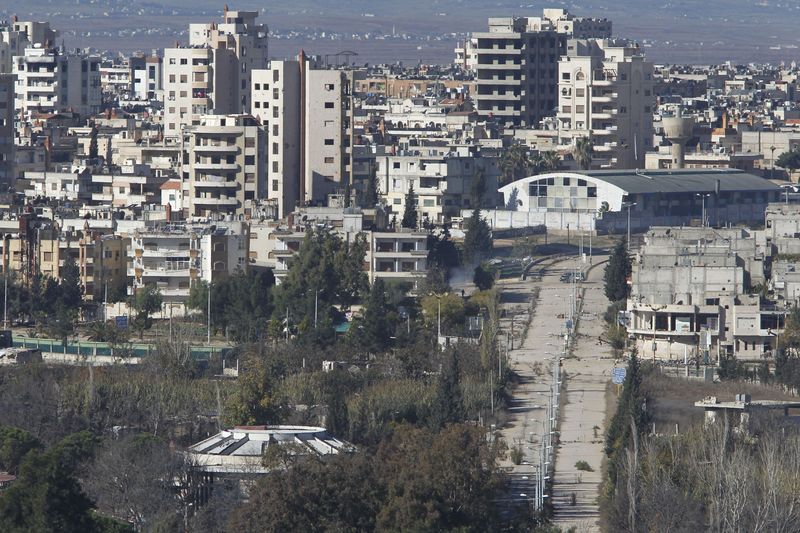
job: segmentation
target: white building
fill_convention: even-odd
[[[594,151],[593,166],[600,168],[644,168],[645,153],[653,147],[653,117],[655,102],[653,91],[653,64],[646,61],[638,45],[622,40],[569,40],[566,53],[558,63],[558,98],[559,144],[563,146],[574,145],[578,138],[586,137],[593,141]]]
[[[267,48],[267,27],[256,23],[257,12],[231,11],[225,9],[222,23],[191,24],[189,30],[189,44],[185,47],[164,49],[165,136],[180,136],[181,126],[198,125],[200,116],[207,114],[237,114],[250,111],[251,75],[253,70],[266,68],[268,63]]]
[[[163,98],[162,72],[163,66],[163,62],[160,57],[154,55],[146,57],[131,58],[132,78],[132,91],[134,98],[140,101],[151,101]]]
[[[241,222],[218,222],[213,224],[194,225],[166,224],[136,230],[130,235],[131,241],[128,251],[128,277],[133,281],[128,291],[132,294],[138,289],[152,284],[158,287],[166,304],[182,306],[188,298],[191,286],[199,280],[213,282],[226,277],[240,268],[245,271],[248,265],[249,235],[248,224]]]
[[[13,73],[16,77],[15,96],[15,110],[29,117],[36,112],[50,113],[70,110],[85,116],[93,115],[99,113],[101,102],[100,75],[100,57],[81,54],[65,54],[53,48],[34,47],[25,49],[25,55],[15,57],[13,63]]]

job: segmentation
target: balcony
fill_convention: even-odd
[[[239,149],[237,145],[219,144],[203,144],[199,145],[194,145],[194,152],[222,153],[238,153]]]
[[[195,162],[193,166],[198,170],[219,170],[234,171],[238,171],[241,169],[237,163],[226,163]]]
[[[144,278],[151,277],[190,277],[190,273],[192,269],[187,268],[183,269],[148,268],[127,268],[127,275],[130,277],[140,277]]]
[[[193,180],[192,184],[196,188],[220,188],[239,189],[239,182],[234,179],[226,179],[220,176],[209,176],[207,177]]]
[[[191,199],[194,205],[203,205],[225,207],[237,207],[239,202],[236,198],[210,198],[196,197]]]

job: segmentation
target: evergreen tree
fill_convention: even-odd
[[[98,132],[97,126],[93,125],[90,134],[90,141],[88,155],[89,159],[94,160],[98,159],[98,144],[97,140]]]
[[[111,138],[108,138],[107,142],[105,158],[105,164],[107,171],[111,172],[113,162],[112,151],[112,142]]]
[[[160,309],[163,299],[160,291],[153,283],[137,290],[131,301],[131,307],[135,310],[136,314],[132,326],[140,332],[140,339],[143,335],[144,330],[152,328],[152,320],[151,315]]]
[[[368,208],[372,208],[379,203],[379,196],[377,174],[377,169],[374,167],[370,173],[364,197],[364,207]]]
[[[605,292],[606,297],[612,302],[624,300],[627,298],[629,292],[628,279],[632,271],[631,262],[627,249],[626,241],[624,239],[615,246],[604,272]]]
[[[465,228],[465,235],[463,247],[464,265],[470,265],[478,263],[491,256],[493,246],[490,228],[486,220],[481,217],[480,210],[476,207],[473,211],[471,217],[466,221]]]
[[[407,194],[406,193],[405,201],[404,212],[401,224],[403,228],[416,229],[418,221],[418,213],[416,207],[416,200],[413,185],[411,185]]]
[[[349,178],[345,178],[345,183],[343,195],[344,195],[343,204],[344,208],[349,208],[351,205],[351,186]]]
[[[75,310],[79,308],[82,302],[82,288],[80,282],[80,270],[75,260],[71,255],[67,255],[64,264],[59,285],[59,298],[56,306],[62,306],[69,310]]]
[[[383,280],[378,278],[373,284],[366,307],[364,311],[364,317],[360,326],[360,332],[358,336],[360,345],[371,352],[380,352],[388,347],[391,333],[390,326],[387,316],[388,312],[386,300],[385,287]]]
[[[463,421],[464,413],[463,399],[460,384],[460,371],[458,357],[454,350],[448,350],[443,357],[442,366],[437,381],[436,392],[431,421],[434,428],[441,428],[450,423],[458,423]]]

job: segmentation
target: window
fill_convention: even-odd
[[[255,156],[253,155],[246,155],[245,158],[245,165],[255,165]]]
[[[333,91],[335,88],[334,84],[325,84],[324,87],[326,91]]]
[[[324,107],[327,109],[333,109],[334,107],[334,102],[325,102]]]
[[[279,144],[277,143],[273,143],[272,149],[272,153],[276,156],[279,152]]]
[[[566,72],[562,73],[562,80],[570,80],[570,73]]]
[[[188,62],[187,58],[181,58],[180,60],[180,64],[183,65],[187,65],[188,63]]]
[[[393,162],[393,169],[400,169],[401,167],[401,166],[400,162]]]
[[[272,164],[272,171],[275,172],[279,172],[279,165],[278,161],[273,161]]]
[[[324,159],[324,163],[327,164],[334,164],[335,160],[335,158],[333,157],[325,157]]]
[[[581,88],[576,88],[575,92],[575,96],[578,97],[585,97],[585,89]]]
[[[329,146],[333,146],[334,144],[334,139],[330,138],[326,138],[328,139],[324,139],[324,145]]]
[[[277,82],[281,79],[280,78],[279,70],[273,70],[273,82]]]
[[[186,75],[180,75],[180,83],[187,83],[188,79],[188,76]]]
[[[272,180],[272,191],[276,192],[279,191],[279,181],[277,180]]]
[[[255,83],[254,86],[255,90],[260,90],[261,88],[261,84],[259,83]]]

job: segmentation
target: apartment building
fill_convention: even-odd
[[[17,232],[5,233],[0,251],[3,265],[8,265],[10,271],[15,272],[24,283],[31,283],[33,277],[39,274],[57,280],[61,280],[66,262],[70,256],[79,268],[81,286],[84,292],[84,299],[91,301],[102,301],[108,286],[113,290],[119,286],[124,286],[126,278],[125,259],[126,239],[111,235],[102,235],[89,229],[88,221],[84,221],[83,227],[63,226],[51,220],[38,220],[28,217],[20,217]]]
[[[297,205],[312,205],[325,203],[329,195],[342,191],[346,180],[350,179],[351,143],[351,89],[355,73],[351,71],[315,68],[315,62],[302,54],[296,61],[272,61],[269,69],[253,72],[253,99],[251,114],[260,117],[267,132],[269,198],[278,202],[280,217],[285,216]]]
[[[299,204],[301,175],[300,165],[301,155],[301,133],[300,62],[272,60],[268,70],[257,70],[252,73],[252,99],[251,114],[261,122],[265,130],[267,155],[267,184],[266,197],[277,204],[279,217],[283,217],[292,212]]]
[[[765,283],[765,264],[769,261],[770,251],[759,244],[760,240],[755,232],[739,228],[726,229],[661,227],[651,229],[645,236],[645,243],[634,258],[628,309],[630,316],[628,332],[635,340],[640,356],[651,358],[679,358],[696,356],[713,363],[722,356],[731,355],[745,359],[759,359],[772,352],[777,334],[782,327],[787,308],[779,302],[768,302],[751,292],[752,287]]]
[[[239,269],[246,270],[248,266],[249,244],[249,224],[242,222],[219,222],[214,224],[193,225],[173,224],[155,224],[134,231],[130,237],[130,246],[127,251],[128,276],[131,280],[128,293],[133,294],[138,289],[152,284],[158,287],[167,306],[182,306],[188,298],[191,286],[200,280],[212,283],[229,275]]]
[[[148,56],[131,57],[132,81],[132,93],[134,98],[140,101],[149,101],[160,99],[163,91],[162,78],[163,61],[161,57],[153,55]]]
[[[256,24],[257,12],[231,11],[225,9],[222,23],[190,24],[188,46],[164,49],[165,132],[165,136],[179,137],[182,127],[199,124],[200,116],[207,114],[238,114],[249,111],[251,104],[251,75],[253,70],[264,69],[268,66],[266,25]]]
[[[568,40],[567,50],[558,63],[558,98],[559,146],[572,146],[581,138],[591,138],[594,148],[593,168],[643,168],[645,164],[645,153],[653,148],[653,117],[655,106],[653,90],[653,64],[647,61],[638,45],[627,40]]]
[[[426,222],[439,224],[449,221],[450,217],[460,216],[461,209],[472,209],[472,189],[479,176],[483,176],[489,196],[496,190],[500,171],[497,158],[483,157],[464,145],[452,151],[420,150],[399,151],[396,155],[389,154],[376,157],[378,185],[382,197],[399,221],[404,214],[406,197],[410,187],[414,187],[415,201],[420,223]]]
[[[35,113],[41,112],[46,113],[70,111],[86,116],[99,113],[101,102],[100,75],[100,57],[78,53],[64,53],[56,48],[35,47],[26,48],[24,55],[15,57],[13,62],[12,71],[16,78],[15,93],[15,110],[29,118]]]
[[[13,75],[9,74],[0,74],[0,189],[13,185],[16,175],[14,128],[14,95],[15,84]]]
[[[543,118],[554,115],[558,101],[558,60],[567,50],[567,38],[611,37],[611,22],[604,19],[579,19],[560,9],[548,9],[543,11],[543,17],[490,18],[488,32],[473,33],[462,52],[465,64],[475,69],[477,73],[477,91],[473,98],[479,114],[486,118],[496,118],[506,126],[527,128],[536,127]],[[471,55],[477,59],[469,59]]]
[[[266,183],[266,136],[263,128],[250,115],[207,115],[200,118],[200,125],[188,128],[184,146],[183,175],[183,204],[189,216],[209,217],[219,214],[248,216],[252,214],[255,203],[265,195]]]

